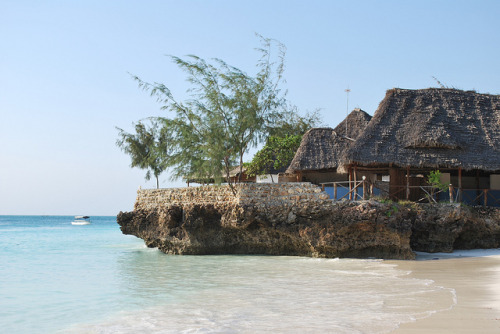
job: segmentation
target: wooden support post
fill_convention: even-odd
[[[479,170],[476,170],[476,174],[475,178],[476,184],[476,197],[479,197],[480,195],[480,185]]]
[[[484,189],[484,206],[487,206],[488,194],[488,190],[490,189]]]
[[[407,166],[406,177],[406,200],[409,200],[410,196],[410,182],[409,180],[410,168],[411,167]]]
[[[459,167],[458,174],[458,190],[459,194],[458,195],[458,200],[460,204],[462,201],[462,169],[463,168]]]
[[[367,193],[366,180],[363,179],[363,200],[366,200],[367,198]]]
[[[348,168],[349,178],[349,194],[348,199],[351,200],[352,200],[352,191],[351,193],[352,189],[352,168],[350,164]]]
[[[397,202],[397,192],[398,194],[400,184],[398,172],[396,168],[392,167],[390,167],[389,172],[390,177],[389,186],[389,196],[391,200],[396,200]]]
[[[453,197],[453,185],[451,184],[449,184],[449,195],[450,203],[453,203],[454,202]]]
[[[322,191],[325,191],[325,186],[326,185],[322,184]]]
[[[337,183],[334,183],[334,199],[336,202],[337,198]]]
[[[354,194],[353,199],[356,200],[358,199],[358,188],[356,187],[357,185],[357,169],[355,164],[354,167],[354,185],[355,189],[354,190]]]

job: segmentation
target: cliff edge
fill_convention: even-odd
[[[374,201],[352,202],[332,202],[327,194],[317,187],[308,183],[287,183],[283,184],[238,184],[236,196],[231,193],[228,187],[218,186],[190,188],[139,190],[133,212],[119,212],[117,219],[123,233],[134,235],[144,240],[148,247],[156,247],[168,254],[247,254],[290,255],[320,257],[380,258],[389,259],[413,259],[415,255],[413,251],[448,252],[454,249],[497,248],[500,244],[500,211],[496,209],[478,209],[447,205],[432,206],[428,205],[382,203]]]

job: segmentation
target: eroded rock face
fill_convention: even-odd
[[[345,204],[331,205],[329,210],[310,212],[306,210],[290,210],[287,215],[276,212],[272,213],[261,210],[254,206],[242,206],[238,204],[204,204],[174,205],[155,210],[139,210],[118,214],[118,221],[124,234],[131,234],[143,239],[148,247],[157,247],[162,251],[169,254],[249,254],[290,255],[324,257],[345,257],[364,258],[368,257],[394,259],[413,259],[414,255],[410,248],[411,222],[397,214],[388,217],[386,213],[391,207],[374,202],[365,202],[361,204]],[[276,219],[286,215],[286,219]]]
[[[456,249],[479,249],[496,248],[500,247],[500,210],[495,208],[483,207],[473,207],[450,205],[422,205],[413,207],[417,214],[412,226],[411,246],[413,250],[427,252],[450,252]]]
[[[238,185],[236,196],[226,187],[211,187],[139,190],[133,212],[120,212],[117,219],[123,233],[134,235],[143,239],[148,247],[156,247],[168,254],[247,254],[289,255],[324,257],[338,257],[400,259],[411,259],[415,257],[413,251],[434,252],[450,252],[455,249],[500,248],[500,210],[493,208],[472,208],[464,206],[444,205],[383,203],[374,201],[352,202],[332,202],[327,194],[317,187],[308,183],[291,183],[287,184],[260,184]]]

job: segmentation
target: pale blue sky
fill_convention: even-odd
[[[145,182],[143,171],[129,168],[129,158],[116,147],[117,126],[131,130],[131,123],[148,116],[163,115],[156,102],[137,87],[127,72],[135,74],[147,81],[164,82],[177,96],[182,97],[187,86],[183,74],[164,56],[194,54],[206,58],[218,57],[252,74],[258,55],[253,49],[259,45],[255,33],[281,41],[287,48],[285,77],[289,100],[303,111],[321,108],[324,124],[335,127],[346,115],[346,87],[351,88],[349,108],[359,107],[372,115],[388,89],[395,87],[408,88],[425,88],[437,85],[432,75],[448,86],[485,93],[500,94],[500,1],[490,1],[178,1],[45,1],[0,1],[0,214],[68,214],[111,215],[132,209],[138,187],[154,187],[154,181]],[[166,173],[160,180],[162,187],[183,186],[181,182],[170,182]]]

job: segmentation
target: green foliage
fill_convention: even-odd
[[[280,137],[273,136],[269,137],[264,147],[254,155],[252,162],[248,165],[247,174],[251,176],[269,174],[273,169],[278,170],[289,165],[295,154],[300,144],[303,135],[296,135],[288,136]]]
[[[150,180],[152,173],[156,179],[157,188],[159,188],[159,175],[169,166],[170,158],[168,154],[170,150],[171,139],[168,132],[158,126],[156,121],[150,120],[150,126],[141,121],[134,125],[135,130],[135,134],[128,133],[118,127],[119,133],[119,138],[116,143],[121,149],[131,157],[131,167],[136,167],[147,170],[146,176],[146,180]]]
[[[428,178],[427,180],[429,185],[442,191],[448,189],[448,185],[444,184],[440,181],[441,174],[442,173],[438,170],[434,171],[431,171],[428,176]]]
[[[308,113],[304,116],[299,115],[296,109],[294,108],[284,112],[280,120],[276,121],[268,130],[270,135],[267,139],[265,146],[254,155],[252,162],[247,165],[247,174],[251,176],[268,174],[273,170],[278,170],[290,164],[301,142],[303,134],[308,130],[316,126],[320,123],[320,117],[318,111]]]
[[[392,217],[391,216],[399,211],[399,209],[397,205],[392,205],[390,209],[386,212],[386,216],[388,217]]]
[[[398,203],[401,206],[407,207],[414,210],[418,210],[418,206],[417,203],[414,202],[409,200],[399,200]]]
[[[301,116],[297,111],[296,107],[292,107],[283,113],[282,117],[275,122],[269,129],[269,135],[277,137],[296,136],[301,136],[310,129],[319,125],[321,121],[318,109],[312,112],[308,112],[305,116]]]
[[[385,197],[377,196],[373,196],[370,198],[374,200],[380,203],[386,204],[384,203],[392,203],[394,202],[390,199]]]
[[[433,202],[433,203],[437,203],[436,199],[434,199],[435,194],[445,190],[448,189],[448,185],[444,184],[440,181],[441,174],[442,173],[438,170],[434,171],[431,171],[428,176],[427,181],[429,185],[431,188],[429,193],[426,192],[426,196],[430,203]]]
[[[162,119],[164,131],[170,133],[173,139],[172,154],[173,178],[214,178],[220,182],[225,176],[228,180],[230,168],[238,163],[242,169],[244,153],[264,140],[269,132],[270,125],[275,123],[286,108],[285,93],[280,91],[279,86],[283,80],[285,47],[280,43],[260,36],[262,47],[257,50],[261,56],[257,64],[258,73],[253,77],[219,59],[208,61],[193,55],[188,56],[184,59],[170,55],[172,61],[187,74],[187,80],[193,85],[188,92],[191,98],[182,102],[175,99],[169,88],[161,83],[147,83],[134,76],[140,87],[146,90],[160,102],[163,109],[172,113],[171,117]],[[278,50],[276,57],[272,51],[275,45]]]

